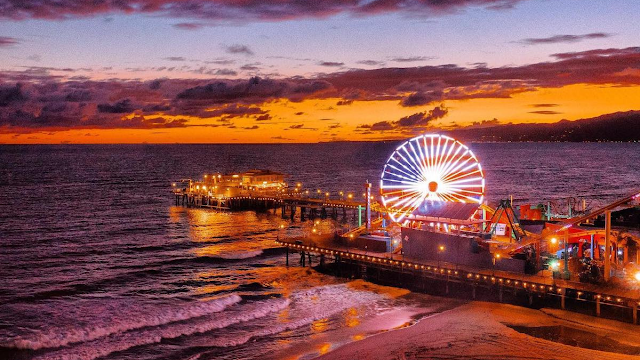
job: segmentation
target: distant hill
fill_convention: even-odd
[[[467,141],[492,142],[501,142],[510,141],[514,142],[533,141],[589,142],[602,141],[640,141],[640,111],[628,111],[602,115],[597,117],[572,121],[564,120],[554,123],[511,124],[484,126],[472,126],[449,130],[444,132],[456,138]]]

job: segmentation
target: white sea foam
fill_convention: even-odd
[[[199,317],[222,311],[229,306],[241,301],[241,297],[235,293],[226,296],[203,302],[179,303],[171,306],[165,305],[154,307],[134,307],[129,304],[122,304],[123,308],[118,309],[117,304],[110,304],[103,309],[108,316],[103,313],[101,322],[94,322],[90,319],[80,326],[61,328],[57,327],[16,337],[3,344],[4,347],[35,350],[47,348],[55,348],[75,343],[91,341],[99,338],[140,328],[157,326]]]
[[[206,316],[190,319],[189,321],[177,322],[154,327],[149,327],[113,334],[93,341],[85,342],[66,348],[59,349],[43,354],[35,359],[48,360],[89,360],[108,355],[114,352],[123,351],[136,346],[158,343],[163,339],[169,339],[206,332],[216,329],[221,329],[240,322],[250,321],[284,309],[291,303],[288,299],[270,299],[263,301],[233,306],[224,311]]]
[[[241,345],[246,343],[253,338],[276,334],[308,325],[317,320],[328,318],[350,308],[379,303],[385,296],[371,292],[352,289],[344,284],[337,284],[318,287],[293,293],[290,297],[292,302],[287,313],[288,318],[266,319],[261,326],[253,326],[252,330],[246,331],[239,330],[231,332],[227,331],[211,335],[205,334],[186,342],[188,346],[213,347],[228,347]]]

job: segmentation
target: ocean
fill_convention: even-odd
[[[291,185],[299,181],[307,189],[360,194],[367,179],[376,185],[384,164],[397,142],[254,145],[78,145],[0,146],[0,359],[309,359],[348,342],[406,325],[424,315],[452,307],[456,301],[324,275],[307,268],[285,267],[284,252],[273,243],[277,236],[300,236],[309,230],[309,224],[284,220],[278,215],[176,208],[170,184],[180,178],[198,178],[207,172],[235,172],[258,168],[287,172]],[[487,198],[490,204],[513,195],[515,201],[536,203],[568,197],[586,196],[591,207],[640,190],[640,143],[471,143],[485,170]],[[318,226],[324,231],[331,231],[335,225],[328,219]],[[279,233],[280,223],[287,227]]]

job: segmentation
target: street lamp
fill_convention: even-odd
[[[495,269],[497,261],[500,260],[501,256],[499,253],[496,253],[493,258],[492,260],[493,268],[493,276],[495,276]]]
[[[438,267],[440,267],[441,258],[441,254],[445,251],[445,246],[443,245],[439,245],[438,250]]]
[[[277,236],[278,240],[280,240],[280,233],[284,228],[284,224],[280,224],[279,229]]]

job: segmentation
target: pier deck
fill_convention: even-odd
[[[507,295],[511,298],[522,297],[528,298],[529,305],[533,305],[534,299],[555,299],[561,309],[576,310],[571,308],[591,308],[590,312],[597,316],[611,317],[638,324],[638,307],[640,303],[640,291],[636,289],[622,289],[553,278],[549,276],[521,274],[489,269],[474,268],[443,262],[411,259],[400,254],[371,252],[343,245],[334,239],[320,238],[278,239],[277,244],[287,248],[287,264],[289,264],[289,252],[301,253],[301,265],[305,264],[305,256],[316,256],[322,266],[326,260],[332,260],[338,267],[344,264],[369,272],[373,269],[379,275],[381,271],[400,274],[414,278],[418,284],[422,280],[436,281],[436,286],[444,287],[445,294],[449,294],[449,286],[454,284],[462,291],[465,287],[471,294],[471,298],[476,299],[476,289],[481,289],[492,294],[500,302],[508,302]],[[573,306],[567,306],[570,302]]]

